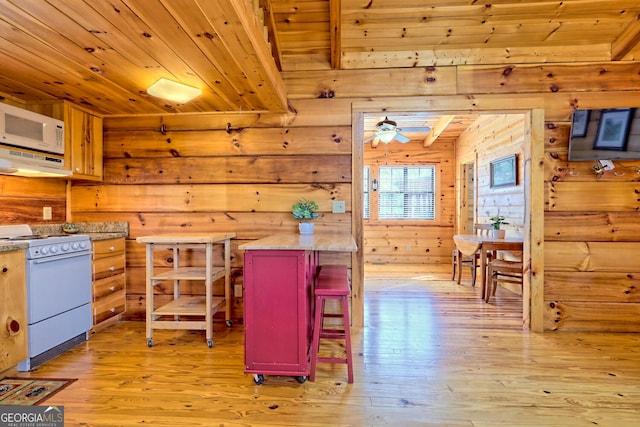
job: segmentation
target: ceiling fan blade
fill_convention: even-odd
[[[427,132],[431,131],[431,128],[429,127],[407,127],[409,128],[404,128],[398,129],[399,131],[410,132]]]
[[[370,137],[364,140],[363,142],[366,143],[371,141],[377,137],[377,134],[375,134]]]
[[[410,141],[410,138],[409,138],[402,134],[398,132],[395,136],[395,137],[393,138],[402,143],[406,143]]]

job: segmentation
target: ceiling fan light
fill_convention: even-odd
[[[384,144],[391,142],[394,138],[396,134],[396,130],[382,130],[377,133],[377,135],[381,142],[386,143]]]
[[[185,103],[202,94],[202,91],[198,88],[190,86],[163,78],[161,78],[147,89],[147,93],[153,96],[179,103]]]

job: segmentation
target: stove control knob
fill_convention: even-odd
[[[80,244],[80,248],[85,249],[88,247],[88,242],[84,241],[81,241]]]
[[[69,251],[70,247],[68,244],[63,244],[61,245],[61,249],[64,253],[65,252]]]
[[[40,249],[40,253],[43,255],[46,255],[49,251],[47,247],[43,247]]]
[[[57,246],[51,246],[50,248],[50,252],[53,254],[57,253],[58,249]]]
[[[77,242],[73,242],[71,245],[71,246],[73,250],[77,250],[79,246]]]

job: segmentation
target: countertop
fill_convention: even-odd
[[[128,222],[80,222],[75,224],[80,228],[78,234],[84,234],[89,236],[91,241],[103,240],[126,237],[129,233],[129,226]],[[38,235],[57,235],[64,234],[62,230],[62,224],[37,224],[31,225],[32,233]],[[0,242],[0,252],[6,252],[16,250],[26,249],[29,245],[23,241],[9,241],[5,242]]]
[[[314,234],[308,235],[303,235],[296,233],[286,233],[273,235],[240,245],[239,250],[301,250],[334,251],[357,252],[357,246],[355,240],[351,234],[318,232],[317,229]]]
[[[139,243],[166,244],[198,244],[215,243],[236,237],[235,232],[203,233],[190,233],[186,232],[184,233],[168,233],[155,235],[143,236],[139,237],[135,240]]]
[[[26,249],[29,245],[25,242],[0,242],[0,252],[6,252],[16,250]]]

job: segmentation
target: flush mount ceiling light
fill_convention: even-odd
[[[200,89],[163,78],[161,78],[147,89],[147,91],[150,95],[161,98],[180,103],[185,103],[202,94]]]

